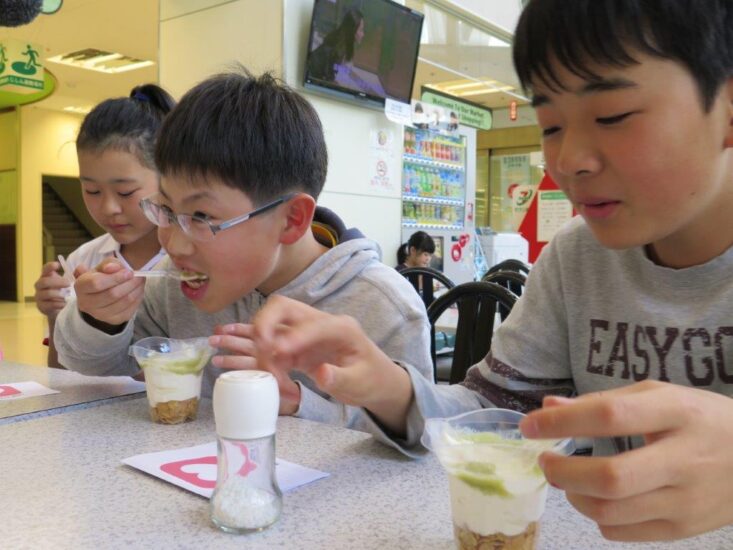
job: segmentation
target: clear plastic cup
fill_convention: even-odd
[[[539,454],[548,450],[567,455],[574,451],[574,440],[531,440],[523,438],[517,426],[525,414],[505,409],[483,409],[448,418],[427,419],[422,443],[436,455],[448,474],[454,532],[457,547],[461,550],[475,550],[487,548],[494,550],[530,550],[535,548],[538,535],[539,520],[544,510],[547,492],[547,483],[537,461]]]
[[[146,391],[150,409],[151,419],[155,422],[166,424],[176,424],[196,419],[200,397],[203,368],[217,350],[208,345],[208,338],[174,339],[162,337],[148,337],[140,340],[130,347],[129,353],[134,356],[145,375]]]

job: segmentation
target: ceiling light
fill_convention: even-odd
[[[68,106],[63,108],[63,111],[69,112],[77,114],[82,114],[86,115],[87,114],[91,111],[92,107],[90,106],[83,107],[81,106]]]
[[[502,87],[487,88],[478,90],[460,92],[456,95],[462,96],[460,97],[477,95],[490,94],[500,92],[507,92],[513,89],[511,86],[506,86]]]
[[[92,48],[81,50],[48,58],[49,61],[70,66],[112,74],[123,72],[154,65],[153,61],[137,59],[118,53],[108,52]]]

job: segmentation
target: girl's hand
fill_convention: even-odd
[[[611,457],[563,457],[548,452],[541,456],[540,463],[549,482],[565,491],[571,504],[582,513],[597,522],[604,537],[612,540],[627,541],[671,540],[695,535],[733,523],[733,508],[729,505],[733,490],[733,399],[713,392],[660,382],[647,381],[622,388],[583,396],[576,399],[547,397],[543,409],[532,412],[521,423],[522,432],[529,437],[547,438],[578,437],[609,437],[639,434],[644,436],[646,446]]]
[[[41,275],[34,285],[36,290],[35,297],[37,308],[52,321],[53,321],[64,306],[66,302],[61,289],[70,287],[70,283],[59,274],[60,265],[56,262],[49,262],[43,266]]]

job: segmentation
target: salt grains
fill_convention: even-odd
[[[212,504],[216,518],[230,527],[251,530],[262,529],[272,524],[278,519],[280,512],[280,500],[274,495],[264,490],[252,487],[246,478],[234,476],[224,482],[213,498]]]

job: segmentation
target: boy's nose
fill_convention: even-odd
[[[572,132],[566,131],[563,137],[556,159],[556,168],[561,175],[569,177],[576,177],[596,173],[600,169],[601,163],[599,156],[589,136],[579,132]]]
[[[171,257],[178,257],[187,256],[192,253],[194,247],[191,239],[183,231],[178,225],[174,224],[167,227],[158,227],[158,239],[161,245]]]

